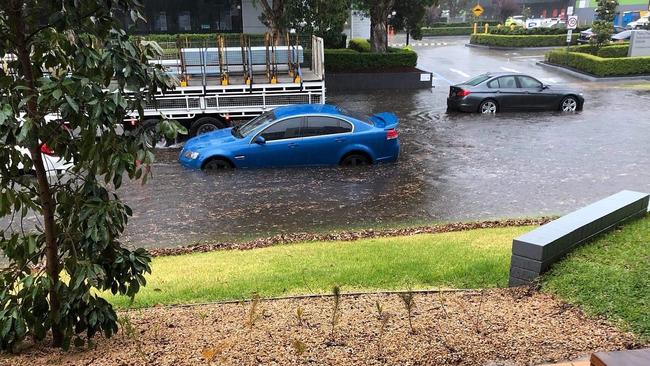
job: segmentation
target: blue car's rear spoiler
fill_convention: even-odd
[[[369,117],[369,118],[374,125],[379,128],[383,128],[387,130],[396,128],[399,123],[399,119],[394,113],[386,112],[375,114]]]

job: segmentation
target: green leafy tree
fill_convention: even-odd
[[[597,19],[592,23],[592,31],[594,32],[594,36],[590,40],[591,45],[597,50],[605,44],[609,42],[614,31],[613,23],[618,5],[618,0],[599,0],[596,9],[596,15]]]
[[[427,8],[436,4],[438,0],[403,0],[399,1],[396,1],[393,7],[393,11],[395,11],[395,16],[391,17],[390,24],[397,30],[402,30],[406,32],[406,43],[408,46],[411,36],[415,39],[422,39],[422,34],[421,29],[423,26]]]
[[[294,29],[300,34],[312,34],[323,37],[326,47],[331,48],[341,48],[345,47],[345,40],[342,33],[346,22],[350,14],[351,4],[351,0],[290,0],[286,2],[287,6],[285,13],[287,20],[288,27]]]
[[[0,217],[11,217],[12,226],[0,228],[0,247],[6,259],[0,276],[0,349],[11,350],[27,336],[41,341],[51,330],[53,346],[67,348],[72,341],[79,346],[99,332],[109,337],[117,331],[116,315],[110,304],[99,295],[103,291],[134,296],[145,283],[144,274],[150,271],[150,257],[144,249],[129,250],[121,246],[120,237],[132,211],[115,193],[125,179],[146,179],[148,166],[155,160],[151,148],[163,130],[169,138],[182,130],[177,123],[165,120],[156,125],[140,126],[133,131],[123,132],[119,126],[129,113],[141,112],[157,91],[173,87],[174,81],[160,66],[147,63],[163,51],[156,44],[130,38],[116,18],[116,14],[126,14],[134,22],[142,20],[137,0],[0,0],[0,55],[9,60],[0,72]],[[50,151],[74,164],[65,175],[52,176],[44,164],[42,155]],[[33,230],[22,230],[22,219],[33,215],[39,219]],[[24,175],[24,171],[33,171],[34,178]]]
[[[370,34],[371,51],[377,53],[387,53],[387,33],[388,17],[391,12],[395,0],[354,0],[354,4],[357,9],[364,11],[368,14],[371,22],[371,36]]]
[[[279,43],[286,31],[288,23],[286,14],[287,2],[292,0],[258,0],[262,8],[262,13],[259,17],[259,19],[263,24],[269,28],[276,39]],[[257,4],[256,0],[253,0],[253,5]]]
[[[458,17],[462,12],[468,8],[469,0],[441,0],[440,4],[442,9],[449,10],[449,17],[452,18]]]

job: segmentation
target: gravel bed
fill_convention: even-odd
[[[338,321],[332,331],[334,300],[332,296],[179,307],[161,307],[121,312],[120,316],[129,318],[131,325],[111,339],[96,338],[94,347],[65,352],[51,349],[42,344],[29,344],[16,356],[0,356],[0,365],[177,365],[373,365],[388,364],[411,365],[531,365],[578,358],[595,351],[608,351],[640,347],[633,335],[621,332],[602,320],[587,317],[577,308],[567,304],[548,294],[540,293],[530,288],[519,288],[461,292],[415,294],[411,332],[403,299],[395,294],[341,295]],[[382,309],[381,316],[378,311],[378,302]]]

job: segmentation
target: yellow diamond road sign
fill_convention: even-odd
[[[484,12],[484,8],[479,4],[476,5],[476,6],[471,9],[473,13],[476,17],[479,17]]]

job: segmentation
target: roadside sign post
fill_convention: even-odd
[[[577,28],[578,22],[578,17],[573,15],[569,15],[567,19],[566,25],[568,30],[567,33],[567,39],[566,37],[567,45],[567,60],[568,58],[569,47],[570,45],[572,40],[572,36],[573,30]],[[573,12],[573,8],[571,7],[568,12],[568,14],[572,14]]]
[[[478,18],[479,17],[483,14],[484,10],[484,8],[479,4],[478,4],[471,9],[471,10],[474,15]]]

